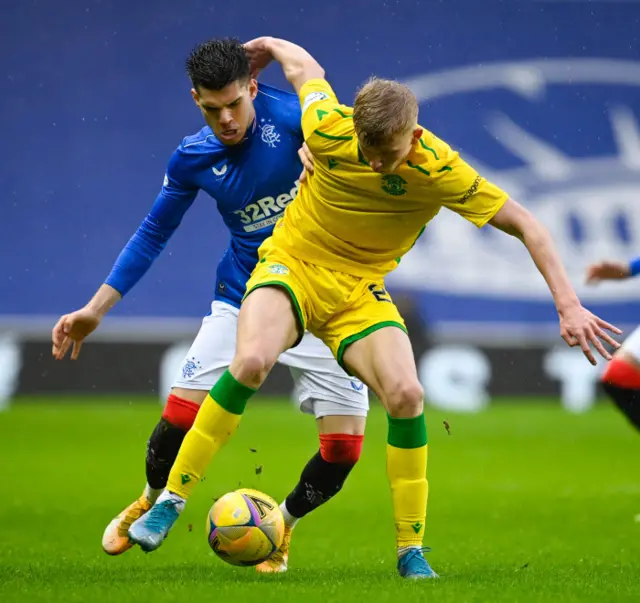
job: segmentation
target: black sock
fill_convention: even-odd
[[[331,463],[323,459],[319,451],[312,457],[303,470],[299,482],[286,499],[286,507],[290,514],[297,518],[301,518],[326,502],[340,491],[346,479],[353,468],[355,464],[347,463]]]
[[[640,431],[640,390],[623,388],[607,383],[603,383],[603,388],[608,394],[621,411],[636,428]]]
[[[148,440],[146,458],[146,472],[147,482],[152,489],[165,489],[171,469],[174,463],[186,433],[182,428],[173,425],[162,417]]]

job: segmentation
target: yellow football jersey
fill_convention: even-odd
[[[375,173],[361,154],[354,128],[351,108],[340,104],[329,83],[323,79],[315,79],[304,83],[299,94],[302,107],[302,127],[305,140],[315,158],[315,173],[300,186],[298,194],[274,229],[272,243],[301,260],[364,278],[380,278],[395,268],[399,260],[414,244],[425,226],[445,206],[480,227],[492,218],[508,198],[508,194],[483,178],[443,141],[426,130],[407,158],[393,173]]]

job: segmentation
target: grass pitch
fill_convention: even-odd
[[[241,485],[263,490],[280,500],[294,484],[305,461],[318,449],[313,420],[294,411],[287,403],[258,399],[252,402],[237,435],[218,456],[163,547],[148,556],[136,549],[114,559],[100,551],[101,532],[111,518],[138,495],[144,483],[145,442],[158,418],[160,406],[148,400],[98,399],[79,404],[50,400],[19,400],[0,420],[0,602],[88,602],[243,601],[275,602],[366,601],[509,602],[640,601],[640,438],[612,408],[604,404],[584,416],[568,415],[555,403],[498,404],[480,415],[454,415],[428,410],[430,489],[427,542],[433,551],[428,558],[442,579],[409,583],[396,577],[393,523],[385,471],[386,418],[379,407],[372,409],[362,459],[339,496],[299,524],[294,534],[289,573],[281,576],[258,576],[253,569],[233,568],[218,560],[208,548],[204,530],[206,513],[214,498]],[[450,422],[451,435],[444,429],[443,420]]]

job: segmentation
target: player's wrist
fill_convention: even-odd
[[[580,301],[575,294],[567,294],[562,296],[558,296],[556,302],[556,307],[559,315],[561,316],[574,309],[581,306]]]
[[[98,317],[102,319],[116,303],[120,300],[122,296],[115,288],[105,282],[91,300],[87,304],[85,308]]]

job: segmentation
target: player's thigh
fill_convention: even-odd
[[[615,354],[615,357],[622,358],[638,367],[640,371],[640,327],[638,327],[623,341],[622,345]]]
[[[328,347],[318,338],[307,332],[298,346],[282,354],[279,359],[280,363],[289,367],[295,384],[293,395],[294,402],[303,412],[314,415],[319,422],[325,424],[324,418],[331,416],[339,417],[343,427],[335,433],[357,433],[363,428],[369,408],[368,388],[358,379],[348,375],[339,365]],[[351,423],[348,417],[352,417]]]
[[[281,263],[280,254],[275,261],[268,256],[262,259],[255,268],[247,284],[247,292],[241,306],[238,323],[236,346],[236,355],[233,362],[233,372],[248,370],[250,372],[270,370],[280,354],[298,343],[302,337],[305,328],[306,318],[303,308],[306,293],[290,268]],[[289,258],[289,264],[295,264],[295,259]]]
[[[328,324],[323,338],[332,348],[340,364],[351,374],[356,375],[374,391],[390,414],[399,417],[412,417],[421,413],[423,406],[423,391],[417,376],[413,352],[404,322],[397,308],[382,285],[371,285],[365,284],[357,300],[350,307]]]
[[[343,362],[350,371],[357,375],[374,390],[389,413],[396,417],[413,417],[423,412],[423,390],[418,378],[411,344],[407,333],[397,326],[383,326],[352,342],[344,352]]]
[[[179,397],[196,403],[201,404],[209,390],[213,387],[220,377],[229,366],[235,353],[235,343],[238,319],[238,309],[226,303],[216,301],[212,303],[210,314],[205,317],[197,334],[184,359],[177,376],[172,385],[171,393]]]

